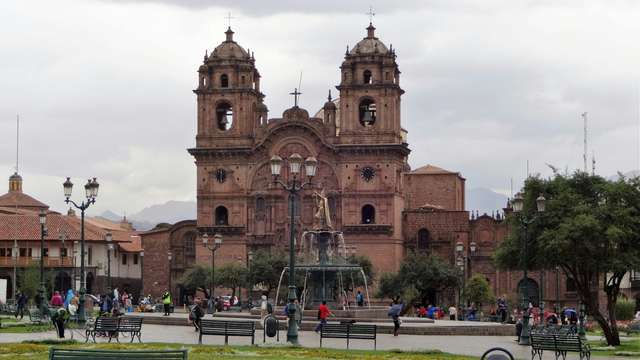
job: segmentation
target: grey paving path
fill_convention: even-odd
[[[405,350],[437,350],[457,354],[475,356],[481,356],[483,352],[492,347],[502,347],[512,352],[519,359],[530,359],[530,347],[516,345],[513,337],[489,336],[441,336],[401,335],[397,337],[386,334],[380,334],[378,341],[378,350],[398,349]],[[143,326],[143,334],[142,338],[144,342],[162,342],[192,344],[197,344],[198,340],[197,334],[192,327],[182,326],[167,326],[148,324]],[[21,334],[0,334],[0,342],[20,342],[26,340],[54,339],[56,335],[52,332],[45,333]],[[301,345],[305,347],[319,347],[319,335],[313,332],[303,331],[300,335]],[[322,346],[341,349],[346,348],[346,341],[337,339],[325,339]],[[350,348],[368,350],[373,349],[373,343],[369,341],[352,341]],[[224,338],[219,336],[205,336],[203,343],[211,345],[220,345],[224,344]],[[250,338],[230,338],[230,345],[250,345]],[[262,346],[262,330],[257,330],[256,335],[256,344]],[[281,331],[280,343],[284,344],[286,340],[286,331]],[[545,353],[544,360],[550,360],[556,358],[550,353]],[[568,359],[572,360],[578,358],[576,354],[569,354]],[[267,339],[267,344],[276,344],[275,339]],[[608,358],[595,356],[596,359],[603,360]],[[609,359],[622,360],[621,356]]]

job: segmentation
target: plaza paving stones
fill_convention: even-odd
[[[406,351],[415,350],[436,350],[456,354],[475,356],[480,356],[488,349],[494,347],[502,347],[512,352],[517,359],[530,359],[530,347],[517,345],[513,336],[459,336],[425,335],[403,335],[401,327],[401,335],[397,337],[387,334],[379,334],[377,350],[401,349]],[[143,328],[142,342],[161,342],[190,344],[194,345],[198,343],[198,336],[193,327],[185,326],[173,326],[169,327],[161,325],[145,324]],[[16,334],[0,333],[0,342],[19,342],[27,340],[34,340],[55,339],[55,332],[46,332],[44,333]],[[301,331],[299,338],[301,345],[305,347],[319,347],[319,335],[311,331]],[[346,348],[346,341],[337,339],[324,339],[323,347],[342,349]],[[350,343],[350,349],[373,350],[373,343],[369,341],[361,341],[355,340]],[[224,345],[224,336],[208,336],[203,339],[203,343],[207,345]],[[242,337],[230,337],[229,345],[250,345],[250,339]],[[256,330],[256,344],[262,347],[262,330]],[[609,359],[624,360],[624,357],[606,357],[594,356],[594,359],[602,360]],[[546,351],[542,360],[550,360],[555,359],[554,355]],[[280,333],[280,344],[285,344],[286,338],[286,330]],[[275,340],[267,338],[266,346],[277,344]],[[572,360],[578,358],[576,354],[569,354],[568,359]]]

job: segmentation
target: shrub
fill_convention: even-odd
[[[631,320],[634,318],[635,302],[625,299],[619,299],[616,305],[615,309],[616,319],[619,320]]]

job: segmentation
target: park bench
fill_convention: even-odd
[[[228,308],[228,311],[235,312],[241,312],[242,310],[241,306],[232,306]]]
[[[90,336],[95,344],[96,341],[96,335],[108,336],[110,342],[115,337],[117,341],[119,319],[114,317],[98,317],[93,325],[93,327],[86,330],[86,343],[89,340]]]
[[[142,317],[120,317],[117,328],[118,333],[128,333],[131,337],[131,342],[133,342],[136,336],[141,343],[141,331],[143,319]],[[119,342],[117,338],[115,339]]]
[[[181,350],[107,350],[83,349],[49,348],[49,360],[70,360],[93,359],[101,360],[122,359],[134,359],[157,360],[188,360],[188,350],[185,349]]]
[[[29,317],[31,324],[35,324],[39,325],[45,323],[47,319],[43,316],[40,310],[35,310],[35,309],[29,311]]]
[[[377,329],[376,325],[354,324],[346,322],[348,323],[330,324],[324,324],[321,330],[320,337],[320,347],[322,347],[322,342],[323,338],[330,338],[347,339],[347,350],[351,339],[366,340],[374,340],[374,351],[377,346]]]
[[[561,327],[558,331],[543,331],[535,330],[530,333],[531,351],[532,360],[538,355],[539,360],[542,360],[542,355],[545,350],[550,351],[554,351],[556,360],[560,357],[565,360],[568,352],[575,352],[579,354],[581,360],[584,358],[590,359],[590,346],[576,333],[562,331]]]
[[[202,335],[218,335],[225,336],[225,345],[228,345],[228,336],[242,336],[251,337],[251,344],[254,345],[255,329],[255,323],[252,321],[230,321],[201,319],[199,338],[199,344],[202,344]]]

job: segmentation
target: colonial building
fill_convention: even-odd
[[[22,285],[24,271],[30,267],[38,267],[43,260],[48,279],[49,295],[51,290],[66,291],[71,288],[78,290],[80,286],[80,220],[71,209],[66,215],[49,210],[49,206],[23,192],[23,178],[16,173],[9,178],[9,192],[0,197],[0,277],[7,280],[6,297],[11,298]],[[119,223],[95,218],[85,218],[85,260],[87,292],[94,294],[105,292],[107,287],[108,249],[107,234],[111,234],[113,249],[110,253],[112,282],[113,287],[125,288],[137,295],[140,288],[141,251],[140,238],[126,219]],[[46,234],[44,240],[44,257],[41,259],[41,215],[44,215]]]
[[[355,253],[371,258],[377,273],[396,271],[408,251],[421,251],[436,254],[453,264],[464,267],[466,278],[477,272],[487,277],[497,295],[506,294],[514,299],[522,273],[500,272],[493,266],[491,255],[508,232],[502,209],[493,215],[473,216],[465,209],[465,180],[460,173],[429,165],[412,170],[407,162],[410,151],[402,124],[400,71],[395,51],[376,36],[375,29],[371,23],[366,29],[366,36],[346,52],[340,68],[337,100],[330,95],[322,108],[311,116],[308,111],[297,106],[297,101],[279,117],[269,118],[260,84],[260,76],[254,56],[234,40],[234,32],[228,28],[225,40],[210,53],[206,52],[198,73],[196,90],[197,122],[196,146],[188,150],[195,160],[197,179],[197,219],[159,227],[142,235],[144,248],[157,260],[145,262],[146,287],[152,287],[157,294],[172,283],[173,292],[177,293],[176,281],[192,263],[210,264],[211,252],[203,246],[199,234],[223,234],[223,244],[215,254],[217,264],[232,261],[246,264],[250,250],[279,248],[288,251],[289,215],[286,193],[273,183],[269,161],[274,154],[286,159],[295,152],[304,158],[315,157],[319,163],[313,186],[301,192],[294,213],[297,234],[313,226],[313,192],[324,189],[328,197],[333,226],[344,233],[345,240]],[[546,301],[569,301],[576,294],[564,278],[555,279],[553,272],[547,275],[542,293]],[[533,273],[530,280],[537,287],[543,274]],[[172,256],[170,270],[165,265],[170,252]],[[282,178],[290,178],[284,166]]]

